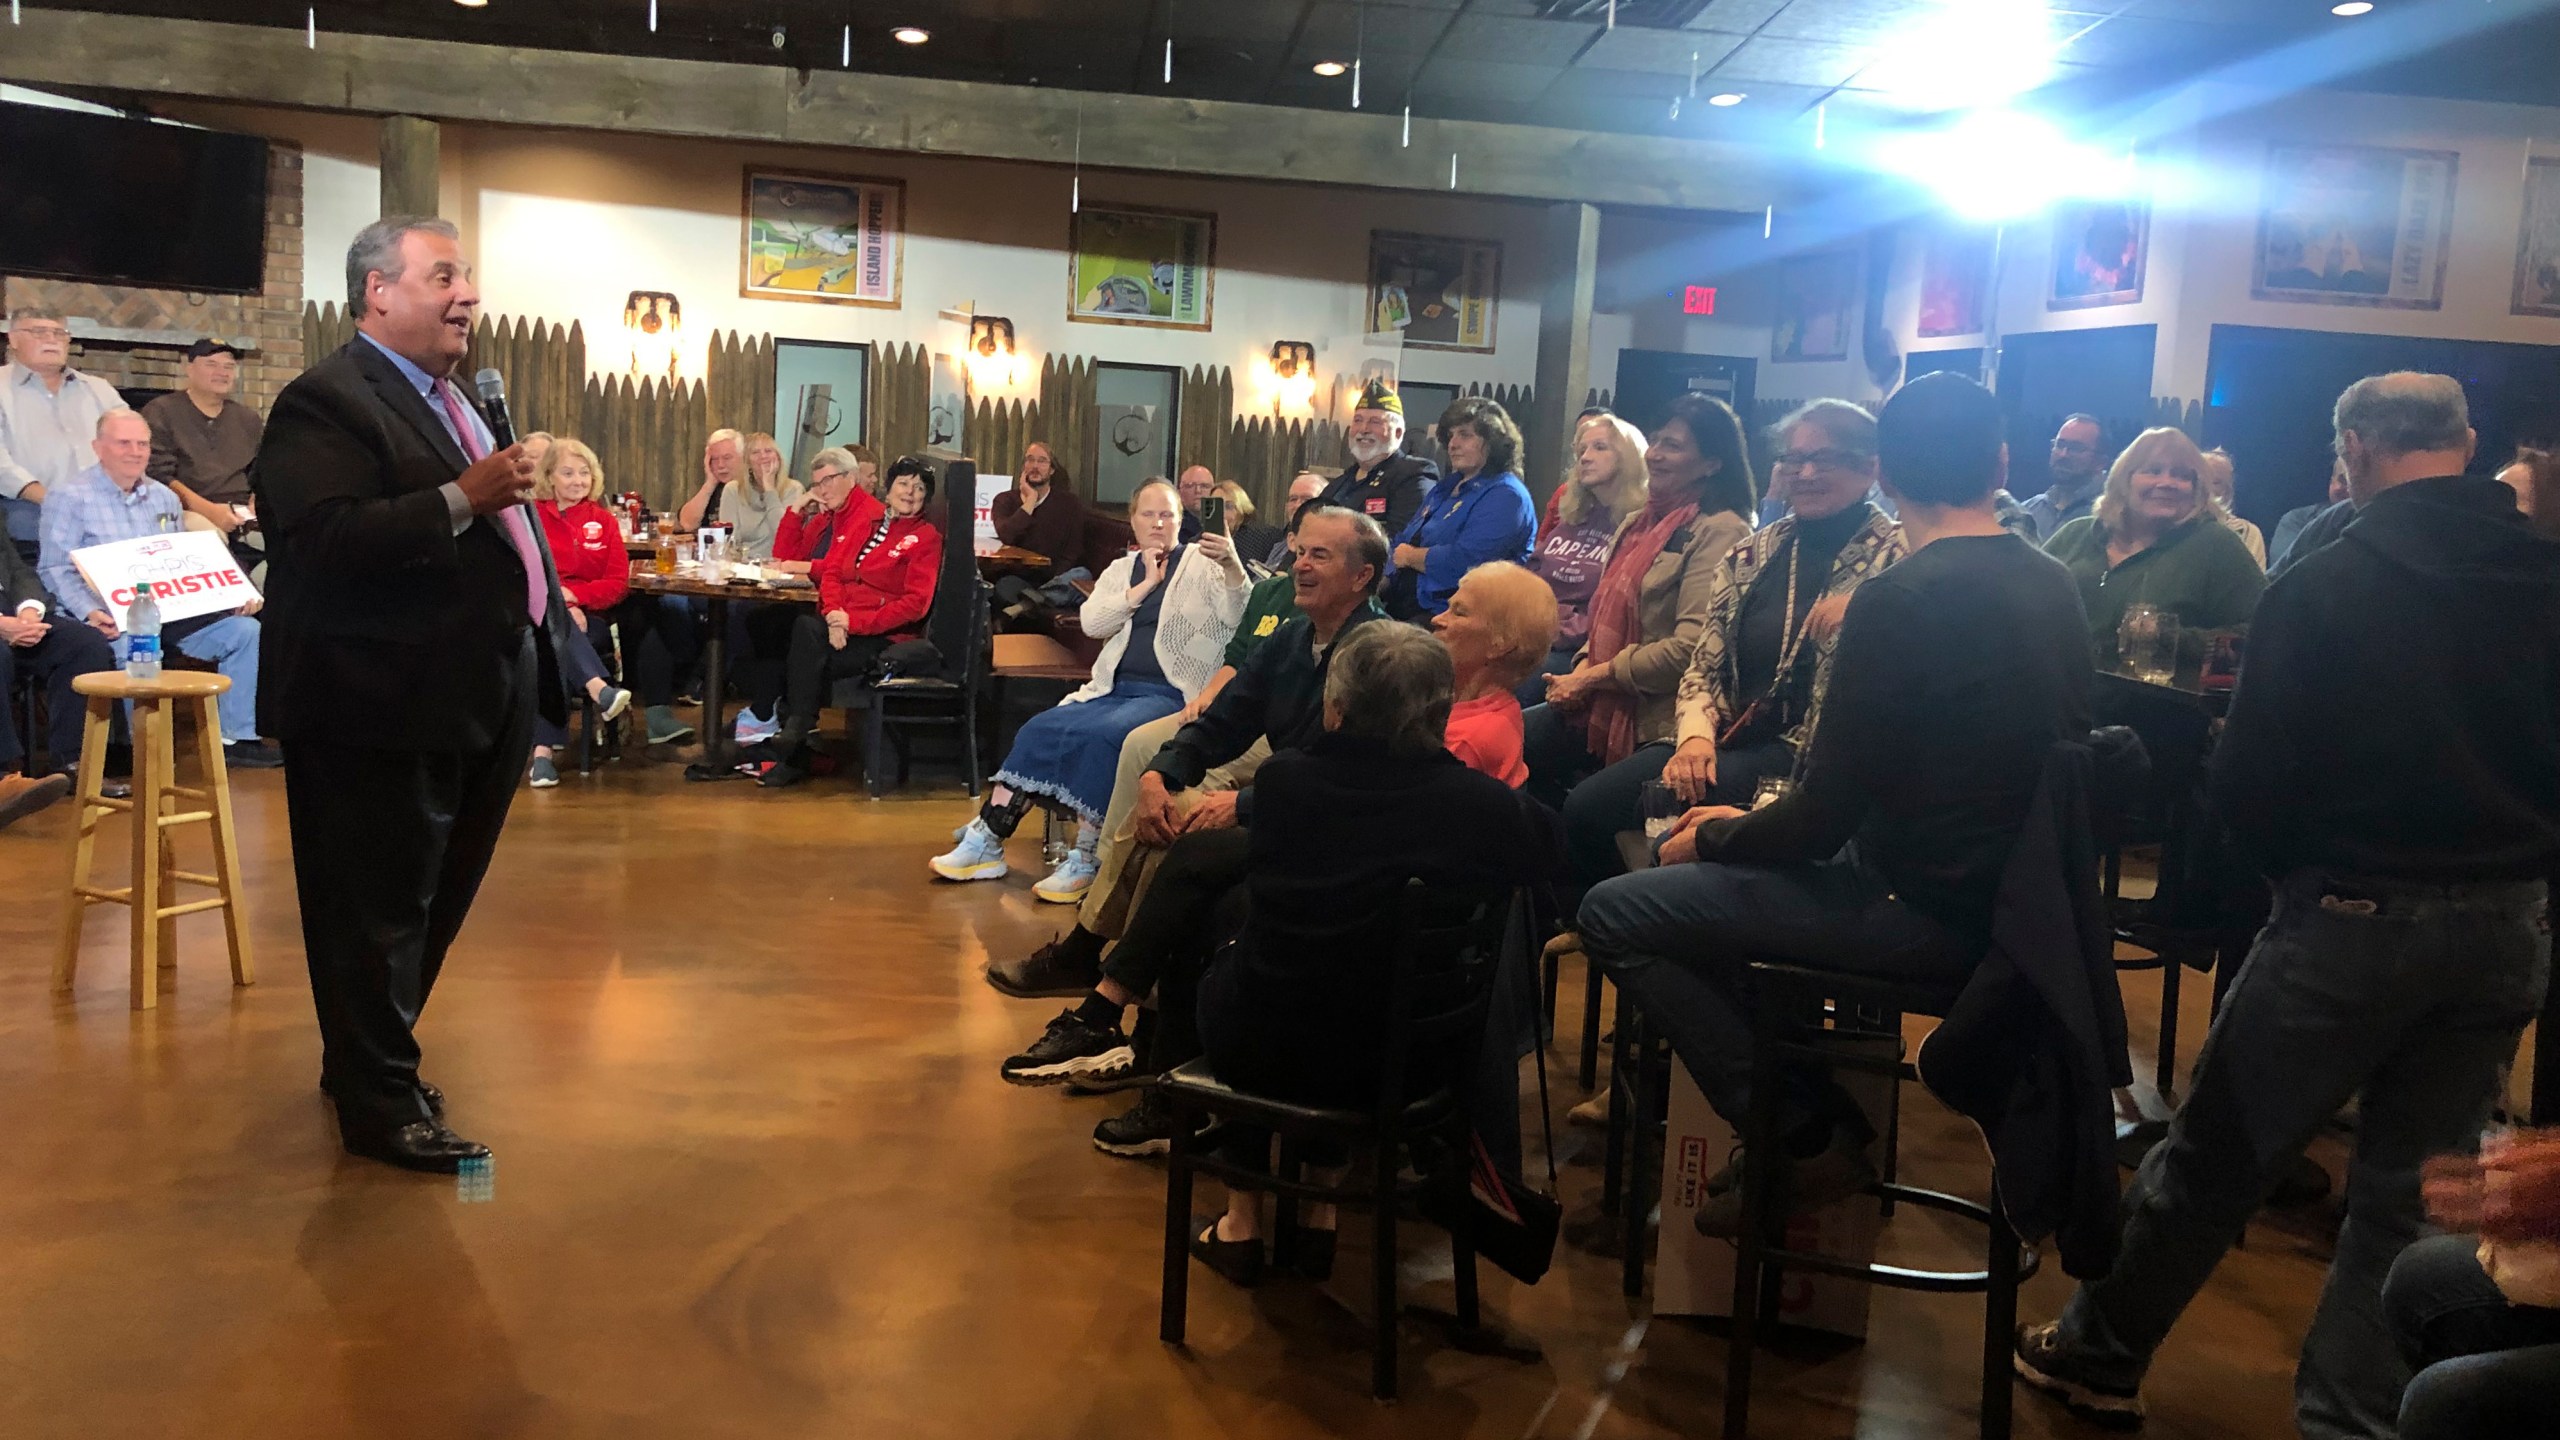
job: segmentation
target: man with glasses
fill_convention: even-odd
[[[29,564],[37,562],[41,536],[40,508],[48,489],[69,480],[93,463],[91,446],[101,417],[125,404],[111,385],[68,367],[71,334],[61,314],[40,306],[23,306],[9,317],[8,363],[0,366],[0,513],[4,513],[8,537]]]
[[[2104,429],[2097,417],[2076,412],[2062,422],[2050,447],[2048,469],[2052,481],[2047,491],[2024,502],[2021,508],[2036,526],[2032,537],[2039,542],[2048,540],[2068,522],[2088,514],[2104,485],[2107,457],[2103,449]]]

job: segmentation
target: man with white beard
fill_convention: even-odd
[[[1406,424],[1400,397],[1383,379],[1372,379],[1361,393],[1346,429],[1346,446],[1354,462],[1327,489],[1317,504],[1348,509],[1374,520],[1390,536],[1399,534],[1439,477],[1438,467],[1429,459],[1401,453]]]

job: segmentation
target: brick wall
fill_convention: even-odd
[[[119,329],[168,330],[254,343],[256,348],[243,356],[238,397],[263,413],[276,394],[305,367],[303,332],[303,156],[299,146],[276,141],[271,147],[266,224],[265,284],[259,295],[216,295],[15,278],[0,281],[0,315],[26,304],[44,305],[75,319]],[[133,345],[118,341],[75,340],[71,365],[118,386],[169,390],[181,384],[184,342],[174,345]]]

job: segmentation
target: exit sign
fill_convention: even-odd
[[[1685,287],[1682,297],[1682,313],[1690,315],[1714,315],[1716,308],[1717,291],[1715,287],[1690,285]]]

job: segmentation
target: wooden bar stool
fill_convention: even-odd
[[[255,983],[239,898],[241,886],[232,806],[214,702],[232,683],[218,674],[168,672],[146,681],[111,670],[77,677],[72,684],[88,701],[78,773],[70,901],[55,962],[54,985],[58,992],[73,988],[85,910],[93,903],[121,903],[131,908],[132,1008],[152,1009],[157,1003],[158,967],[175,962],[177,916],[214,909],[223,910],[233,980],[240,987]],[[89,883],[99,823],[112,810],[132,816],[132,882],[126,887],[110,890]],[[110,720],[117,702],[131,702],[133,774],[131,799],[110,799],[102,793]],[[176,784],[173,733],[176,704],[194,701],[202,787]],[[200,822],[209,824],[214,854],[213,874],[176,869],[170,827]],[[213,898],[169,904],[178,882],[213,888]],[[202,808],[180,809],[180,800]]]

